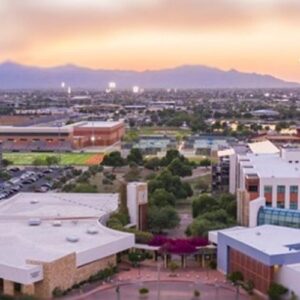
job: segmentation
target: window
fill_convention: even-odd
[[[290,186],[290,193],[298,194],[298,186],[294,185],[292,186]]]
[[[282,203],[278,202],[277,204],[277,208],[284,208],[284,203]]]
[[[264,194],[271,193],[272,195],[272,186],[264,186]]]
[[[290,205],[290,209],[297,210],[298,209],[298,205],[297,202],[291,202]]]
[[[278,185],[277,188],[277,192],[278,194],[283,193],[285,193],[285,186],[283,185]]]
[[[258,190],[258,186],[256,185],[249,185],[248,190],[250,192],[257,192]]]

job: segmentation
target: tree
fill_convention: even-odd
[[[270,299],[271,300],[278,300],[282,299],[282,296],[286,294],[288,291],[288,289],[282,285],[275,282],[272,282],[268,290],[268,295]]]
[[[207,158],[203,159],[202,159],[199,164],[201,165],[199,166],[206,167],[207,167],[211,165],[211,160]]]
[[[54,165],[58,165],[60,160],[59,157],[55,156],[47,156],[45,159],[47,165],[49,166]]]
[[[148,225],[151,231],[156,233],[160,233],[164,230],[174,228],[179,225],[180,219],[177,212],[174,208],[170,206],[166,206],[161,208],[156,206],[150,206],[148,212]]]
[[[206,236],[208,235],[208,231],[223,228],[217,225],[219,224],[217,224],[204,218],[198,218],[194,220],[193,221],[188,227],[185,234],[197,237],[195,236]],[[222,227],[225,228],[225,227],[226,226]]]
[[[131,262],[134,267],[138,266],[140,263],[141,262],[146,259],[146,255],[145,254],[141,252],[135,251],[136,252],[131,252],[128,254],[128,258],[130,262]]]
[[[192,174],[192,167],[188,164],[178,158],[176,158],[169,164],[168,168],[172,173],[174,175],[181,176],[179,177],[191,176]]]
[[[137,148],[132,148],[130,152],[127,157],[127,161],[130,163],[136,163],[138,165],[143,165],[144,161],[143,160],[143,156],[141,150]]]
[[[173,194],[163,189],[157,189],[151,194],[150,201],[151,205],[154,205],[158,207],[162,207],[170,205],[170,206],[174,206],[176,200]]]
[[[2,159],[2,166],[5,167],[6,167],[12,164],[12,161],[11,161],[7,159]]]
[[[161,188],[171,193],[178,199],[182,199],[187,197],[192,196],[193,192],[189,184],[185,182],[186,183],[182,183],[179,176],[174,176],[167,168],[160,173],[153,179],[149,181],[148,186],[149,194],[153,193],[156,189]]]
[[[232,283],[236,288],[236,293],[237,299],[239,299],[240,287],[244,285],[243,284],[244,277],[242,273],[238,271],[234,272],[233,272],[229,274],[228,273],[227,279],[232,282]]]
[[[166,156],[161,159],[161,164],[164,166],[168,166],[174,159],[178,158],[182,160],[184,157],[180,154],[178,150],[174,149],[169,149],[171,150],[167,150]]]
[[[153,158],[152,158],[146,161],[144,165],[145,167],[146,168],[150,170],[158,170],[160,166],[161,162],[159,158],[155,157]]]
[[[79,183],[81,184],[77,184],[74,188],[72,192],[79,193],[97,193],[98,191],[96,186],[94,185],[92,185],[88,183]]]
[[[175,261],[171,261],[168,266],[168,267],[173,275],[174,275],[175,271],[179,268],[179,266]]]
[[[219,210],[215,210],[209,211],[200,215],[195,219],[193,221],[188,227],[186,232],[188,235],[197,236],[207,236],[209,231],[214,230],[226,228],[235,225],[235,220],[229,216],[228,215],[225,210],[221,209],[217,209]]]
[[[122,158],[121,153],[118,151],[114,151],[106,155],[105,155],[101,164],[103,165],[115,167],[120,167],[126,165],[126,160]]]
[[[39,157],[37,157],[33,160],[32,164],[35,166],[39,166],[47,164],[46,163],[46,161]]]
[[[235,196],[231,194],[227,193],[228,194],[223,194],[219,197],[219,201],[220,207],[224,209],[230,217],[236,219],[237,208],[237,204]]]
[[[1,171],[0,169],[0,179],[5,181],[11,179],[11,175],[5,171]]]
[[[193,216],[194,218],[205,212],[209,211],[213,209],[218,206],[218,201],[213,197],[207,194],[203,194],[199,196],[194,198],[193,197],[192,206],[192,210]]]

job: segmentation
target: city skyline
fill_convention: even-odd
[[[186,64],[212,66],[227,70],[232,68],[247,72],[267,73],[287,80],[300,81],[300,34],[298,30],[300,23],[300,2],[293,0],[265,0],[259,1],[217,0],[215,6],[207,0],[172,1],[168,0],[126,0],[112,1],[52,0],[36,1],[32,0],[16,1],[1,0],[0,13],[0,24],[4,31],[0,38],[1,49],[0,61],[12,60],[26,65],[53,66],[70,63],[96,69],[128,69],[132,70],[161,69]]]

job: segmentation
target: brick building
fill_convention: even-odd
[[[123,121],[107,122],[102,122],[96,121],[94,122],[82,122],[61,126],[27,126],[23,127],[19,126],[0,126],[0,140],[3,145],[3,150],[10,151],[54,151],[59,150],[66,151],[70,151],[87,147],[98,146],[109,146],[120,141],[124,135],[125,131],[125,127]]]
[[[218,250],[218,269],[222,272],[226,274],[233,272],[241,272],[246,282],[249,280],[253,282],[255,290],[266,295],[272,281],[277,282],[287,287],[291,293],[292,290],[296,295],[300,295],[299,281],[300,275],[300,231],[299,229],[269,225],[257,226],[259,227],[250,228],[238,227],[229,229],[221,230],[217,232],[210,232],[210,241],[217,244]]]

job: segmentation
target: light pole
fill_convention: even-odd
[[[161,262],[159,261],[157,265],[157,300],[160,300],[160,276],[161,266]]]
[[[141,254],[138,254],[137,259],[138,257],[138,278],[141,278]]]
[[[120,283],[117,277],[116,282],[116,286],[115,290],[116,294],[116,300],[121,300],[120,289]]]
[[[215,293],[216,291],[215,296],[215,300],[219,300],[219,291],[220,285],[217,280],[216,278],[215,283]]]

